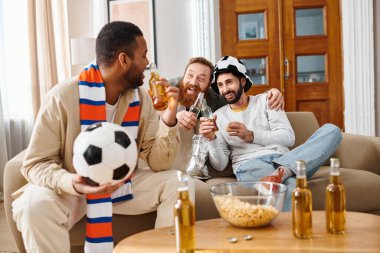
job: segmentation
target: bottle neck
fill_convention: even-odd
[[[177,188],[178,194],[179,199],[184,200],[188,200],[189,198],[189,176],[186,174],[180,171],[178,171],[177,174],[178,180],[178,184]]]
[[[306,178],[298,178],[297,176],[296,181],[296,187],[305,188],[307,187],[307,182]]]
[[[333,184],[337,185],[341,185],[342,183],[340,175],[334,175],[330,174],[330,183]]]
[[[307,183],[306,168],[306,163],[303,161],[297,161],[296,164],[297,165],[296,170],[296,183],[298,187],[307,187]]]
[[[204,93],[200,92],[198,95],[196,100],[193,105],[199,107],[201,107],[203,102]]]
[[[182,200],[189,200],[189,188],[187,187],[178,187],[177,192],[178,190],[178,198]]]

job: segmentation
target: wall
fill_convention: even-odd
[[[193,55],[191,33],[192,29],[191,24],[190,0],[155,0],[156,6],[156,21],[157,59],[158,68],[161,75],[167,78],[171,78],[183,75],[184,68],[188,60]]]
[[[68,32],[69,38],[94,38],[93,11],[93,0],[67,0],[68,24]],[[72,65],[71,68],[72,75],[76,75],[83,69],[84,65]]]
[[[375,37],[374,35],[375,43],[374,41],[375,49],[375,113],[376,127],[375,125],[376,132],[376,136],[380,136],[380,17],[380,4],[378,1],[374,1],[374,25]]]
[[[190,0],[155,0],[156,28],[156,40],[157,60],[158,70],[162,76],[168,79],[181,76],[189,58],[193,56],[191,34],[191,23]],[[69,34],[69,38],[78,37],[93,37],[97,32],[93,22],[93,15],[94,0],[68,0]],[[76,74],[81,70],[82,66],[72,66],[73,74]],[[149,76],[148,70],[145,74],[144,86],[147,87],[147,80]]]

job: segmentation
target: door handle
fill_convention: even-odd
[[[290,76],[290,63],[288,59],[286,57],[284,61],[285,69],[285,80],[288,80]]]

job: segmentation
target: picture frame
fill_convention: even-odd
[[[148,50],[148,58],[150,62],[155,62],[157,66],[157,60],[156,48],[155,19],[155,0],[107,0],[108,16],[108,22],[117,21],[125,21],[133,23],[138,26],[141,30],[143,34],[147,44]]]

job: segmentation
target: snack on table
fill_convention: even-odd
[[[236,197],[230,195],[214,196],[214,200],[219,211],[221,216],[229,222],[234,225],[241,227],[257,227],[264,226],[270,223],[279,213],[277,209],[270,205],[266,206],[262,205],[256,205],[245,202]]]

